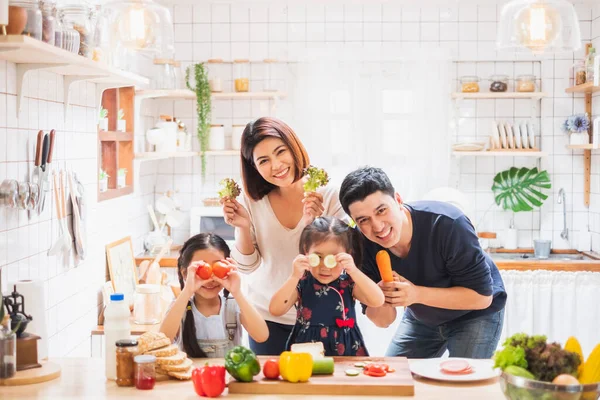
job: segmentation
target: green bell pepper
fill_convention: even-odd
[[[229,374],[237,380],[243,382],[251,382],[254,376],[260,373],[261,369],[260,364],[254,352],[251,350],[242,346],[236,346],[227,353],[225,357],[225,367]]]

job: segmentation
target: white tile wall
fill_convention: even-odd
[[[142,238],[150,227],[144,210],[145,204],[152,201],[154,176],[142,170],[139,187],[134,195],[100,203],[97,202],[97,172],[96,91],[95,84],[80,82],[71,87],[71,102],[67,121],[64,120],[63,83],[62,76],[44,72],[32,72],[25,82],[26,94],[20,114],[16,115],[16,65],[0,60],[0,180],[11,179],[27,180],[33,165],[35,139],[39,128],[47,132],[54,127],[57,132],[52,165],[54,169],[67,168],[75,171],[85,186],[87,210],[87,259],[75,268],[72,260],[47,256],[47,251],[57,238],[58,228],[52,192],[48,193],[44,213],[28,218],[26,212],[0,207],[0,266],[3,291],[6,295],[8,282],[26,279],[42,279],[47,293],[46,314],[49,332],[49,357],[90,355],[90,330],[96,325],[101,298],[99,294],[106,275],[104,248],[106,244],[126,236],[132,236],[136,252],[142,251]],[[178,18],[184,18],[188,13],[179,13]]]
[[[591,179],[591,190],[589,214],[587,222],[592,233],[592,247],[594,251],[600,252],[600,154],[596,151],[592,151]],[[596,4],[591,11],[591,36],[593,45],[596,49],[600,49],[600,5]],[[595,93],[592,102],[593,108],[592,112],[594,117],[600,117],[600,93]]]
[[[582,172],[583,154],[565,149],[566,137],[559,128],[563,118],[584,108],[582,96],[569,96],[563,90],[570,85],[569,68],[582,54],[562,54],[535,62],[515,62],[524,56],[496,52],[494,43],[501,6],[489,1],[456,2],[440,6],[438,2],[427,2],[421,7],[400,1],[380,2],[336,2],[325,5],[315,2],[292,2],[286,3],[247,2],[241,9],[218,2],[193,6],[193,12],[179,13],[175,5],[175,26],[189,24],[190,15],[194,15],[193,45],[208,44],[193,52],[193,62],[200,62],[212,57],[239,58],[243,43],[250,42],[250,58],[258,61],[267,56],[291,60],[306,48],[329,46],[363,52],[375,50],[376,54],[387,46],[391,49],[444,48],[458,61],[478,60],[477,63],[458,62],[455,75],[474,74],[486,79],[493,73],[505,73],[512,77],[525,73],[534,73],[543,89],[554,96],[538,103],[534,121],[544,151],[550,154],[537,165],[549,171],[553,184],[550,196],[540,211],[516,216],[521,246],[531,246],[531,240],[540,236],[553,239],[556,248],[576,247],[577,230],[582,229],[588,209],[583,206]],[[493,200],[490,189],[494,174],[512,166],[536,166],[536,160],[524,158],[473,159],[463,158],[459,165],[457,187],[468,194],[481,229],[493,229],[501,235],[510,221],[510,215],[491,207]],[[529,102],[516,100],[489,100],[474,102],[465,101],[459,109],[460,123],[455,139],[486,139],[493,118],[522,121],[530,116]],[[162,188],[176,186],[184,204],[199,205],[203,196],[213,196],[217,181],[228,174],[237,174],[239,165],[236,157],[215,157],[208,160],[208,175],[204,183],[198,178],[199,160],[192,160],[192,197],[183,195],[188,189],[176,184],[189,175],[189,162],[184,171],[171,160],[161,163],[158,186]],[[226,101],[215,104],[213,114],[215,123],[244,123],[265,113],[267,106],[256,103]],[[584,39],[593,39],[600,48],[600,9],[590,1],[575,1]],[[594,155],[592,171],[592,204],[589,211],[590,227],[594,232],[594,248],[600,249],[600,163]],[[559,237],[563,219],[554,216],[561,211],[554,195],[562,186],[567,191],[568,223],[572,241],[564,241]],[[185,238],[189,226],[176,230],[176,240]],[[160,110],[173,112],[173,104],[165,103],[158,106]],[[181,44],[190,40],[179,35],[175,40]],[[219,38],[213,37],[217,26],[222,32]],[[287,120],[293,127],[295,115]],[[191,114],[188,121],[193,125],[195,117]],[[207,34],[195,33],[202,28]],[[244,38],[241,31],[250,33]]]

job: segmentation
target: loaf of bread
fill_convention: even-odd
[[[171,341],[167,338],[165,334],[160,332],[147,332],[139,337],[138,342],[138,351],[141,353],[145,353],[149,351],[165,347],[170,345]]]
[[[193,366],[193,364],[192,360],[186,358],[182,363],[178,364],[161,364],[161,368],[162,370],[168,372],[166,373],[173,372],[184,372],[188,370],[189,368]]]
[[[179,352],[178,346],[175,344],[170,344],[172,345],[165,346],[154,350],[148,351],[144,354],[150,355],[154,355],[156,357],[167,357],[175,355]]]
[[[183,352],[179,352],[175,354],[176,355],[165,357],[157,357],[156,360],[156,364],[159,365],[173,365],[182,364],[187,358],[187,354]]]

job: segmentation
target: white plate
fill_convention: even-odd
[[[503,149],[507,149],[508,148],[506,131],[502,122],[501,121],[498,125],[499,133],[500,131],[501,144]]]
[[[528,134],[525,126],[523,125],[515,124],[515,128],[518,128],[520,132],[522,148],[525,149],[529,149],[529,145]]]
[[[468,382],[484,380],[494,378],[500,375],[500,370],[494,370],[493,367],[494,362],[492,360],[484,359],[450,358],[435,358],[410,362],[410,369],[412,373],[426,378],[443,381],[458,382]],[[450,360],[465,360],[471,365],[473,372],[467,375],[451,375],[442,373],[439,366],[443,362]]]
[[[513,149],[515,148],[514,137],[512,129],[510,125],[506,122],[504,125],[506,133],[506,135],[508,143],[508,148]]]
[[[529,123],[528,121],[527,126],[528,134],[529,138],[529,142],[530,148],[534,148],[536,147],[535,134],[533,127],[533,126],[530,121]]]
[[[500,135],[498,127],[498,123],[494,120],[492,122],[492,140],[493,148],[501,148],[500,137]]]
[[[520,149],[524,147],[522,147],[521,139],[521,135],[520,130],[518,124],[516,124],[512,126],[512,130],[514,135],[515,147],[516,149]]]
[[[455,151],[480,151],[484,150],[486,142],[462,142],[464,143],[459,143],[452,145],[452,149]]]

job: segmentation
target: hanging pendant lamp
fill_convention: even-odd
[[[580,49],[582,44],[578,17],[572,4],[565,0],[513,0],[503,6],[498,27],[497,50],[531,51],[535,54],[576,51]]]

